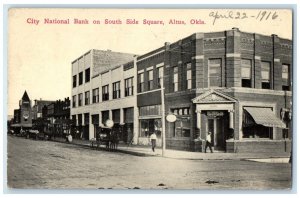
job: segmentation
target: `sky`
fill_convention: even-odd
[[[292,12],[288,10],[263,10],[253,9],[249,10],[207,9],[136,9],[48,9],[16,9],[9,9],[8,24],[8,62],[7,66],[8,74],[8,115],[13,115],[13,110],[18,108],[19,101],[26,90],[31,100],[39,99],[50,100],[64,99],[71,96],[71,62],[91,49],[110,50],[120,52],[137,54],[141,55],[164,45],[165,42],[175,42],[196,32],[209,32],[229,30],[235,26],[242,31],[268,35],[275,34],[283,38],[292,39]],[[44,24],[45,19],[54,20],[69,20],[71,24]],[[154,25],[143,24],[144,19],[163,21],[165,25]],[[123,24],[104,24],[106,18],[112,21],[122,20]],[[170,20],[176,20],[185,21],[185,25],[168,24]],[[89,24],[73,24],[74,19],[88,20]],[[140,24],[126,24],[127,19],[137,19]],[[205,24],[191,24],[196,21],[203,21]],[[93,22],[100,22],[100,24],[93,24]]]

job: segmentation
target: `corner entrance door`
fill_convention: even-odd
[[[212,145],[214,146],[214,150],[225,150],[225,144],[224,127],[224,121],[223,117],[217,117],[213,118],[209,118],[208,121],[208,132],[209,130],[212,134]]]

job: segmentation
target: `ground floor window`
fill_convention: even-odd
[[[150,136],[153,132],[155,132],[158,138],[159,137],[160,139],[161,135],[162,128],[161,125],[161,119],[159,118],[157,119],[144,119],[140,120],[140,137],[146,137]]]
[[[190,121],[190,117],[181,117],[177,116],[177,118],[176,122],[172,123],[170,123],[171,125],[171,130],[173,135],[171,136],[176,137],[190,137],[191,130]]]
[[[273,128],[269,127],[267,127],[260,125],[252,125],[254,126],[243,127],[243,138],[267,138],[272,139],[273,137]]]

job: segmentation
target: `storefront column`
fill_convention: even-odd
[[[133,132],[133,144],[137,144],[138,143],[139,129],[139,118],[138,120],[139,112],[138,107],[134,107],[134,115],[133,113],[134,118],[133,116],[134,121]]]
[[[94,126],[92,122],[92,114],[90,114],[89,123],[89,139],[95,138],[94,135]]]
[[[229,114],[229,128],[234,129],[234,119],[233,110],[228,110]]]
[[[99,124],[97,125],[101,126],[102,124],[102,113],[100,111],[99,116]]]
[[[109,119],[112,120],[112,110],[109,110]]]
[[[199,131],[199,136],[196,138],[200,137],[201,139],[201,110],[197,110],[199,111],[196,111],[197,115],[197,128]]]
[[[120,124],[124,124],[125,123],[124,120],[124,108],[120,108]]]

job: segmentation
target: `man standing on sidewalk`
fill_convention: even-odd
[[[150,136],[150,139],[152,147],[152,151],[155,152],[156,142],[157,137],[154,131]]]
[[[208,132],[208,135],[206,137],[205,152],[206,154],[206,150],[208,146],[211,152],[212,153],[213,153],[212,148],[212,143],[211,132]]]

